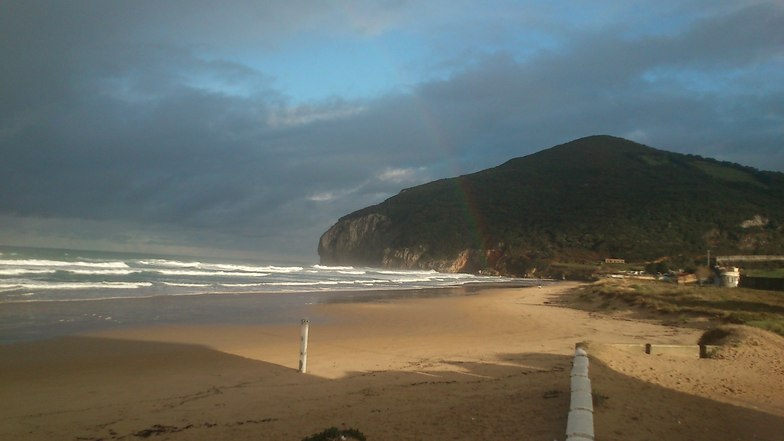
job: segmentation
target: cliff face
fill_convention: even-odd
[[[383,202],[344,216],[320,238],[318,250],[322,263],[409,269],[431,269],[450,272],[486,272],[513,275],[559,276],[546,268],[553,262],[588,262],[613,257],[639,262],[669,256],[701,256],[708,249],[717,254],[784,254],[784,175],[704,158],[662,151],[615,137],[595,136],[563,144],[474,174],[436,181],[405,190]]]
[[[426,244],[421,244],[410,247],[397,247],[393,245],[397,234],[391,220],[386,216],[374,212],[360,217],[342,219],[321,236],[318,247],[321,263],[327,265],[355,265],[379,267],[395,269],[430,269],[442,272],[476,272],[484,268],[486,260],[478,250],[464,249],[452,258],[437,259],[432,257]]]
[[[373,213],[356,218],[342,219],[321,236],[318,247],[318,251],[322,265],[356,265],[381,266],[386,245],[391,240],[388,236],[391,222],[388,217],[380,214]]]

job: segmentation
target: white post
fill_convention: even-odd
[[[299,371],[301,373],[306,373],[307,355],[308,334],[309,330],[309,320],[306,318],[301,320],[301,344],[300,348]]]
[[[570,408],[567,418],[567,427],[566,429],[567,441],[579,441],[594,440],[593,407],[593,400],[591,390],[591,383],[588,374],[588,365],[589,363],[587,353],[583,348],[578,346],[575,351],[575,355],[571,375],[571,393]]]

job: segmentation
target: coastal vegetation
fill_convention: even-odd
[[[595,264],[607,258],[620,258],[641,264],[666,261],[677,268],[695,268],[709,249],[715,254],[784,254],[784,175],[702,157],[659,150],[617,137],[592,136],[511,160],[499,166],[468,175],[439,180],[405,190],[379,204],[356,211],[344,217],[320,239],[319,252],[323,263],[361,263],[365,265],[485,271],[519,276],[583,278],[587,269],[578,265]],[[464,265],[446,266],[467,250],[474,252]]]
[[[642,314],[666,323],[703,328],[709,328],[726,324],[742,324],[767,330],[784,336],[784,296],[781,292],[750,289],[692,285],[686,286],[655,281],[604,279],[597,282],[580,287],[566,300],[571,306],[597,311],[622,313],[627,312]]]

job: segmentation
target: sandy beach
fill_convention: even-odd
[[[608,345],[619,343],[697,344],[701,331],[560,307],[556,299],[575,284],[562,283],[540,288],[494,288],[467,295],[418,299],[405,298],[384,302],[314,304],[305,311],[315,319],[310,328],[308,374],[297,373],[300,324],[277,325],[187,324],[131,327],[38,341],[0,346],[0,439],[17,440],[298,440],[331,426],[360,429],[370,440],[563,440],[569,401],[569,370],[575,343],[588,340],[596,407],[596,436],[602,440],[781,440],[784,429],[784,338],[749,328],[740,329],[741,340],[710,360],[677,356],[647,356]]]

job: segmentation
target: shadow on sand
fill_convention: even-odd
[[[550,354],[501,354],[495,360],[481,363],[452,360],[424,360],[401,371],[356,372],[335,380],[300,374],[290,368],[219,352],[202,346],[79,337],[66,338],[0,347],[0,439],[91,441],[153,439],[182,440],[297,440],[328,427],[358,428],[372,441],[398,440],[563,440],[568,407],[570,357]],[[591,374],[598,397],[596,409],[597,440],[651,440],[780,439],[784,418],[671,391],[621,375],[597,361],[591,364]]]
[[[706,441],[711,440],[781,440],[784,429],[784,417],[770,414],[746,407],[737,406],[669,389],[616,372],[601,361],[594,358],[591,362],[590,371],[594,395],[594,417],[596,438],[605,441],[617,441],[633,439],[637,441],[680,440]]]

